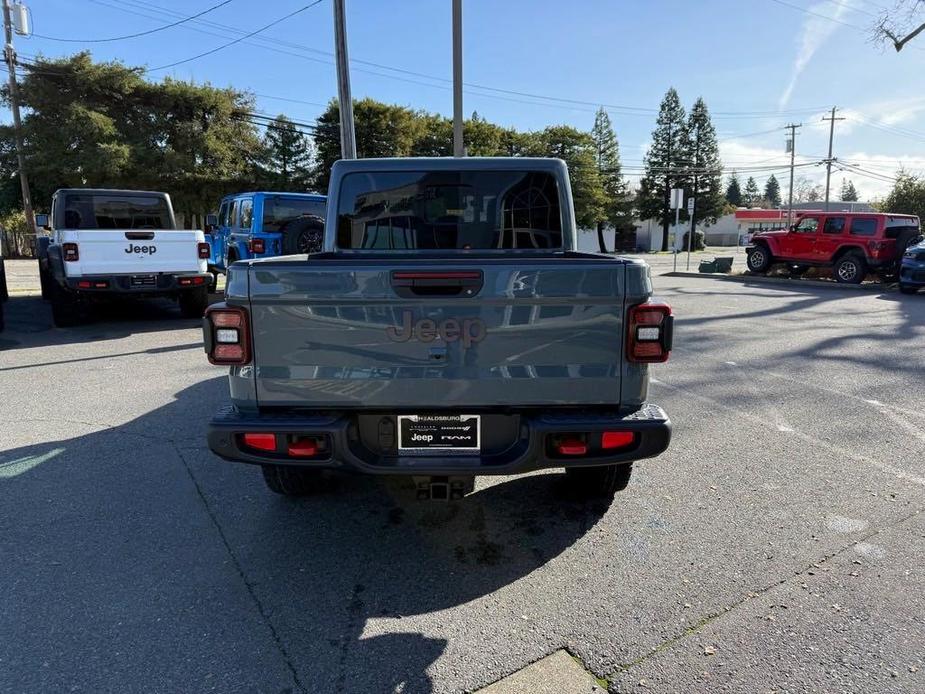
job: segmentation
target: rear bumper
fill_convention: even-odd
[[[140,295],[153,296],[170,294],[209,286],[212,280],[211,273],[189,272],[181,273],[159,273],[115,275],[89,275],[71,278],[65,278],[64,282],[67,289],[82,295]],[[80,284],[89,283],[89,287]]]
[[[208,429],[208,446],[214,453],[225,460],[258,464],[274,464],[327,469],[339,469],[369,474],[418,475],[511,475],[547,468],[582,467],[626,463],[657,456],[666,450],[671,438],[671,424],[666,413],[656,405],[646,404],[631,413],[550,411],[516,414],[517,432],[505,449],[478,456],[415,456],[378,453],[364,443],[357,426],[357,413],[291,414],[247,414],[230,407],[219,412],[210,423]],[[628,431],[637,434],[632,445],[616,450],[592,450],[584,456],[565,456],[554,452],[549,445],[551,436],[577,432],[587,434],[590,440],[604,431]],[[325,443],[324,449],[312,459],[287,457],[285,440],[290,436],[308,436],[322,438]],[[244,433],[271,433],[277,435],[279,454],[246,449],[241,440]]]

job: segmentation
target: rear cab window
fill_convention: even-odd
[[[167,202],[163,197],[150,195],[124,195],[104,193],[69,193],[64,196],[63,205],[63,229],[172,229],[170,212]]]
[[[283,196],[271,196],[263,199],[262,231],[266,233],[283,232],[292,222],[307,218],[314,219],[323,225],[325,213],[325,203],[317,200]]]
[[[836,235],[841,234],[844,230],[846,221],[845,217],[828,217],[825,222],[823,229],[823,233],[826,234]]]
[[[856,217],[851,220],[850,234],[853,236],[858,236],[871,237],[876,235],[877,231],[877,219],[873,217]]]
[[[337,214],[337,244],[339,249],[352,250],[368,249],[384,251],[423,250],[561,249],[563,245],[562,220],[559,191],[554,175],[540,171],[489,170],[349,173],[342,179]]]

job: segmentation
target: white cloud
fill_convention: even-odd
[[[791,73],[790,80],[779,100],[779,108],[783,109],[788,104],[800,76],[811,61],[816,52],[831,36],[840,27],[837,23],[819,16],[808,15],[803,23],[798,40],[798,50]],[[845,0],[839,3],[818,3],[807,7],[808,11],[824,15],[831,10],[833,4],[837,7],[834,14],[826,15],[836,20],[841,20],[849,8],[850,0]]]

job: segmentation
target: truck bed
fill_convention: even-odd
[[[239,371],[233,379],[253,380],[247,387],[260,409],[371,409],[421,411],[445,408],[451,402],[456,411],[513,406],[523,408],[639,405],[645,398],[645,378],[627,378],[628,371],[647,368],[623,360],[625,307],[645,300],[652,290],[646,264],[602,255],[564,251],[545,254],[392,254],[333,253],[277,258],[233,265],[228,285],[228,304],[248,307],[253,328],[254,368]],[[623,382],[634,384],[630,392],[623,392]]]

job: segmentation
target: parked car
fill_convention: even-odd
[[[37,251],[42,297],[50,301],[55,325],[61,327],[77,324],[81,319],[83,309],[91,303],[118,298],[168,297],[177,300],[184,317],[202,317],[208,302],[207,288],[211,277],[207,271],[209,247],[201,230],[176,230],[174,212],[167,193],[145,191],[71,188],[57,190],[52,199],[50,215],[36,215],[36,227],[50,232],[37,238]]]
[[[899,284],[900,291],[907,294],[913,294],[925,286],[925,241],[920,241],[917,245],[911,246],[905,251],[902,259]]]
[[[225,302],[209,308],[203,325],[205,349],[210,362],[228,366],[232,406],[219,413],[209,425],[208,444],[223,459],[260,465],[268,488],[283,495],[311,493],[324,469],[413,477],[420,497],[448,499],[470,492],[475,475],[511,475],[544,468],[564,468],[574,489],[589,496],[610,497],[629,483],[633,462],[661,454],[670,443],[670,422],[664,410],[647,401],[650,363],[667,361],[672,345],[672,312],[668,305],[653,301],[649,266],[641,261],[576,251],[577,231],[567,169],[561,159],[505,158],[364,159],[339,161],[333,165],[323,253],[301,257],[281,257],[240,262],[230,266]]]
[[[321,250],[327,198],[323,195],[279,192],[248,192],[227,196],[222,200],[218,214],[208,216],[206,230],[211,240],[211,254],[208,268],[214,273],[225,273],[229,265],[238,260],[316,252]]]
[[[833,276],[838,282],[856,284],[861,283],[869,272],[875,271],[886,279],[897,276],[903,252],[921,234],[919,218],[915,216],[884,213],[831,213],[807,213],[788,229],[755,233],[747,250],[747,263],[749,270],[755,273],[765,273],[776,263],[790,264],[798,271],[815,266],[833,267]]]

